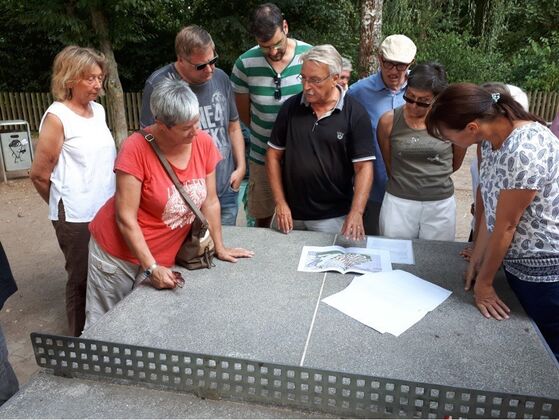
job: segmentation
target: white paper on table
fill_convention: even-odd
[[[322,301],[364,324],[382,333],[387,332],[398,336],[420,320],[430,311],[434,309],[449,296],[451,292],[438,286],[428,282],[402,270],[387,272],[366,274],[355,278],[349,286],[340,292],[323,299]]]
[[[388,250],[390,253],[392,263],[396,263],[412,265],[415,264],[412,241],[411,240],[391,239],[367,236],[367,248]]]

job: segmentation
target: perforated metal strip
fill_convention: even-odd
[[[469,418],[559,418],[559,400],[555,400],[521,395],[514,395],[338,372],[233,358],[160,349],[71,337],[32,333],[31,338],[38,366],[54,370],[54,374],[66,376],[96,376],[127,381],[131,383],[155,385],[174,391],[194,393],[200,397],[262,403],[315,411],[320,411],[342,416],[377,418],[397,417],[410,418],[441,418],[446,416]]]

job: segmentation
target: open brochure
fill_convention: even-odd
[[[380,249],[360,248],[355,247],[347,248],[336,246],[315,247],[313,246],[304,246],[302,252],[299,263],[298,271],[315,272],[336,271],[344,274],[350,272],[362,274],[385,271],[391,271],[392,268],[389,251]]]

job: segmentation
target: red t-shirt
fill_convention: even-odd
[[[123,144],[115,162],[115,169],[132,175],[142,182],[140,202],[138,212],[138,222],[151,253],[159,264],[169,266],[174,264],[175,257],[195,218],[194,214],[182,198],[161,164],[152,148],[140,133],[133,133]],[[193,143],[191,157],[186,169],[179,169],[171,165],[180,181],[194,203],[201,208],[207,194],[206,185],[206,176],[214,171],[221,157],[210,136],[200,129]],[[89,227],[92,236],[103,249],[113,256],[139,265],[140,263],[128,248],[116,223],[115,199],[113,195],[98,212]]]

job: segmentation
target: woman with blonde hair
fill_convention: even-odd
[[[88,226],[98,210],[115,191],[115,179],[113,168],[116,152],[114,141],[105,120],[105,112],[102,106],[94,101],[103,93],[102,87],[106,71],[106,60],[102,54],[92,49],[75,46],[67,46],[54,59],[51,88],[55,100],[46,111],[42,119],[39,131],[39,139],[30,175],[36,190],[49,206],[49,218],[53,224],[59,245],[65,257],[65,267],[69,277],[66,286],[66,309],[70,332],[74,337],[81,334],[85,321],[85,301],[87,278],[89,233]]]

